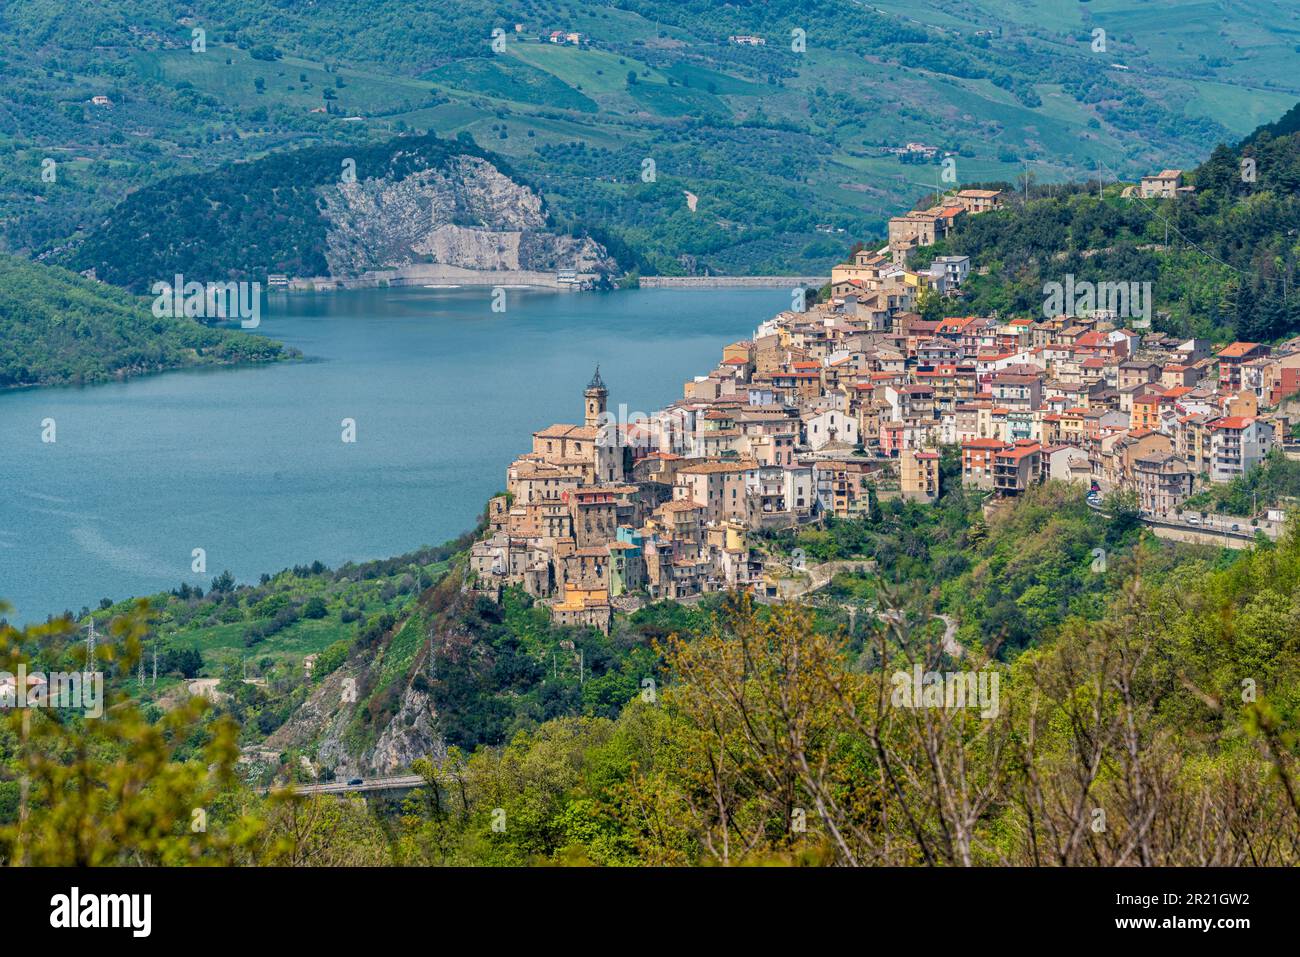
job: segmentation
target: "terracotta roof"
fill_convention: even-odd
[[[1218,357],[1235,358],[1243,357],[1250,352],[1259,347],[1259,343],[1237,341],[1227,346],[1216,354]]]
[[[1041,447],[1036,443],[1029,445],[1018,446],[1000,451],[996,455],[997,458],[1005,458],[1015,460],[1019,460],[1028,456],[1041,453]]]

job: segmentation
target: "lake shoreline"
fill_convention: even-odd
[[[258,367],[268,367],[289,363],[319,361],[294,350],[270,358],[262,359],[251,359],[229,362],[201,362],[130,371],[119,370],[109,376],[77,382],[22,383],[0,386],[0,397],[13,393],[27,393],[39,390],[79,390],[152,378],[172,373],[209,370],[216,371]],[[281,345],[286,351],[294,348]]]
[[[112,597],[154,595],[186,584],[205,588],[226,568],[240,582],[256,582],[261,573],[317,560],[328,566],[404,554],[426,543],[452,541],[473,525],[512,457],[528,444],[530,430],[582,416],[582,389],[599,363],[614,401],[632,408],[661,408],[718,353],[719,343],[743,337],[785,305],[785,292],[771,289],[629,290],[630,295],[566,296],[539,290],[510,295],[508,312],[492,313],[481,291],[408,288],[287,297],[258,330],[305,354],[296,360],[182,367],[128,379],[14,389],[0,401],[0,442],[7,450],[8,491],[0,516],[0,593],[15,606],[10,621],[33,621]],[[58,443],[42,444],[36,426],[46,417],[57,420]],[[207,550],[204,572],[190,568],[195,547]],[[345,419],[355,422],[356,442],[341,441]]]

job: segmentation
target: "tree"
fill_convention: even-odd
[[[208,719],[208,703],[199,696],[188,700],[151,722],[123,689],[113,687],[115,675],[132,674],[152,612],[142,599],[130,611],[113,619],[93,661],[80,661],[81,671],[103,674],[104,700],[101,715],[70,709],[9,708],[3,720],[12,734],[14,767],[19,775],[20,797],[17,821],[0,828],[0,850],[6,863],[37,866],[152,865],[237,862],[260,830],[256,821],[223,804],[234,782],[233,769],[238,756],[237,728],[229,718]],[[78,632],[70,617],[20,629],[0,623],[0,654],[7,669],[33,665],[34,657],[50,645],[67,641]]]
[[[1109,494],[1105,501],[1105,505],[1110,514],[1110,518],[1107,537],[1112,543],[1120,541],[1127,533],[1141,526],[1141,510],[1137,492],[1131,489],[1117,489]]]
[[[925,286],[919,292],[916,299],[917,310],[926,322],[935,322],[941,320],[944,314],[942,297],[931,287]]]

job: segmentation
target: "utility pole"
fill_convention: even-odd
[[[89,629],[87,639],[86,666],[86,673],[88,674],[93,670],[97,636],[95,632],[95,622],[92,615],[89,622]]]
[[[158,658],[157,640],[153,641],[152,658],[152,677],[151,684],[156,685],[157,678]]]

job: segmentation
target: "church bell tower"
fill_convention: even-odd
[[[596,427],[601,424],[600,417],[606,411],[608,392],[602,380],[597,366],[594,375],[584,391],[585,405],[585,426],[590,427]]]

